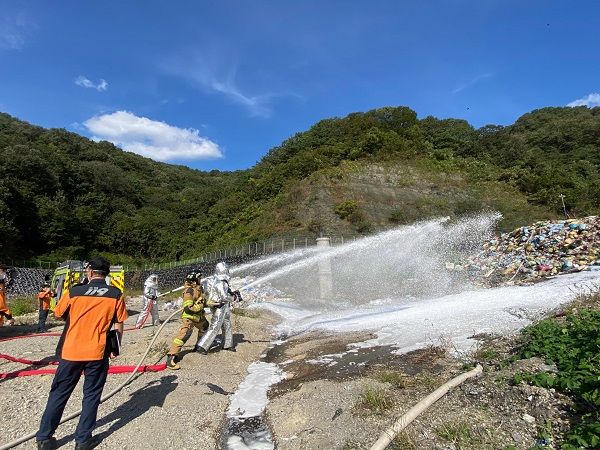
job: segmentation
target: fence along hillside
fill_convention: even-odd
[[[175,288],[181,285],[186,273],[193,269],[199,270],[204,274],[208,275],[213,272],[215,264],[220,261],[225,261],[232,267],[266,255],[285,252],[311,247],[316,245],[315,237],[295,237],[291,238],[277,238],[230,247],[206,253],[195,259],[152,264],[141,266],[124,266],[125,272],[125,283],[126,289],[141,289],[144,281],[152,273],[159,275],[160,286],[163,291]],[[38,263],[31,261],[31,265],[37,264],[33,267],[15,267],[15,280],[8,293],[13,296],[29,296],[37,294],[46,276],[52,274],[54,269],[60,262],[48,262]],[[349,241],[355,240],[357,236],[335,236],[330,238],[331,245],[340,245]]]

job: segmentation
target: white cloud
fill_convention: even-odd
[[[25,37],[29,32],[38,27],[25,14],[21,13],[19,14],[0,18],[0,49],[7,50],[21,50],[25,44]]]
[[[82,87],[87,88],[91,88],[95,89],[100,92],[106,91],[108,88],[108,82],[102,78],[96,85],[90,80],[84,76],[80,75],[75,80],[75,84]]]
[[[222,81],[215,79],[202,79],[198,80],[216,92],[224,94],[231,99],[247,108],[253,115],[266,117],[270,116],[271,112],[269,101],[272,95],[268,94],[250,96],[242,93],[235,83],[233,76],[231,79],[223,80]]]
[[[585,97],[575,100],[566,105],[570,107],[583,106],[592,107],[596,107],[600,106],[600,93],[590,93]]]
[[[457,94],[481,81],[492,77],[494,75],[491,73],[486,73],[479,75],[474,78],[468,82],[463,84],[452,90],[452,94]]]
[[[238,75],[238,58],[226,49],[211,48],[188,53],[183,56],[170,59],[162,64],[161,69],[167,73],[185,79],[193,85],[207,92],[221,94],[231,101],[240,105],[249,111],[252,116],[267,117],[271,116],[274,99],[281,97],[289,97],[300,98],[300,96],[290,93],[284,93],[268,92],[260,94],[251,94],[239,86]]]
[[[214,159],[223,157],[223,153],[216,143],[200,135],[198,130],[179,128],[163,122],[137,116],[131,112],[123,111],[118,111],[113,113],[93,117],[84,122],[85,127],[93,134],[92,140],[107,140],[124,149],[160,161],[167,161],[176,159],[183,160]]]

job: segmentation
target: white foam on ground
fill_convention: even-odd
[[[248,368],[248,374],[231,398],[230,404],[226,414],[228,418],[241,421],[245,419],[261,416],[268,402],[267,393],[270,387],[284,378],[285,374],[276,364],[263,362],[254,362]],[[227,437],[227,449],[234,450],[274,450],[274,444],[270,432],[266,430],[259,430],[247,435],[231,435]]]
[[[481,333],[511,333],[529,324],[544,313],[572,299],[578,292],[600,282],[600,275],[596,272],[582,272],[577,274],[563,275],[550,280],[527,286],[514,286],[473,290],[435,298],[417,299],[386,298],[379,306],[375,302],[360,308],[355,307],[317,313],[287,304],[266,303],[261,306],[280,315],[284,319],[276,330],[285,334],[295,334],[315,330],[335,332],[345,332],[367,330],[374,332],[377,337],[358,345],[364,346],[393,345],[402,353],[432,344],[450,344],[458,350],[466,350],[475,342],[468,337]]]
[[[227,411],[227,417],[232,418],[246,418],[260,416],[268,402],[267,395],[268,388],[283,379],[284,373],[276,364],[263,362],[254,362],[248,368],[248,375],[232,396],[230,405]]]

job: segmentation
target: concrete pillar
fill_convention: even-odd
[[[332,275],[331,260],[329,256],[319,258],[318,266],[320,297],[321,300],[328,300],[332,298],[333,287],[332,286]],[[316,240],[318,247],[331,247],[330,237],[321,237]]]

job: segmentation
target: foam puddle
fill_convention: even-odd
[[[226,415],[228,424],[221,438],[222,449],[235,450],[270,450],[274,449],[273,439],[263,416],[264,410],[268,402],[267,393],[270,387],[284,378],[284,373],[276,364],[263,362],[255,362],[248,367],[248,375],[233,395]]]

